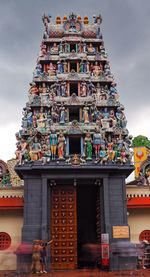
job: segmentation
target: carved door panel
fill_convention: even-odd
[[[76,197],[76,187],[65,185],[67,186],[60,186],[52,187],[51,194],[51,237],[53,237],[53,242],[51,245],[51,269],[75,269],[77,266],[77,230]]]

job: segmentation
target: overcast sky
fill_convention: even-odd
[[[26,105],[29,83],[32,79],[32,74],[35,66],[43,31],[42,15],[45,13],[51,14],[53,19],[58,15],[62,16],[71,12],[74,12],[82,16],[87,15],[91,18],[93,14],[97,14],[101,13],[103,20],[101,28],[108,56],[120,96],[120,101],[125,107],[126,115],[128,122],[127,126],[129,133],[136,136],[141,134],[147,136],[150,140],[150,100],[149,92],[150,74],[150,1],[146,0],[54,0],[0,0],[0,159],[6,161],[15,156],[15,134],[21,127],[22,109]]]

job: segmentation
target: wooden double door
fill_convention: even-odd
[[[53,241],[51,245],[51,268],[60,270],[63,269],[77,269],[77,210],[76,191],[76,187],[67,185],[66,186],[58,185],[55,187],[54,185],[51,189],[51,238],[53,238]]]

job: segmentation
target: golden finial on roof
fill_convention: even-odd
[[[56,24],[61,24],[61,19],[59,15],[56,17]]]
[[[89,22],[88,16],[85,16],[84,19],[84,24],[88,24]]]
[[[64,15],[63,20],[63,22],[67,21],[67,17],[68,16]]]
[[[77,19],[78,21],[82,21],[80,14],[79,16],[78,14]]]

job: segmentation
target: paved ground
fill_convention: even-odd
[[[67,271],[61,271],[57,272],[57,271],[46,274],[17,274],[16,272],[4,271],[0,271],[0,277],[33,277],[37,276],[41,277],[129,277],[133,276],[138,277],[150,277],[150,269],[145,269],[147,270],[126,271],[124,271],[118,272],[120,271],[114,272],[109,272],[93,270],[85,270]]]

